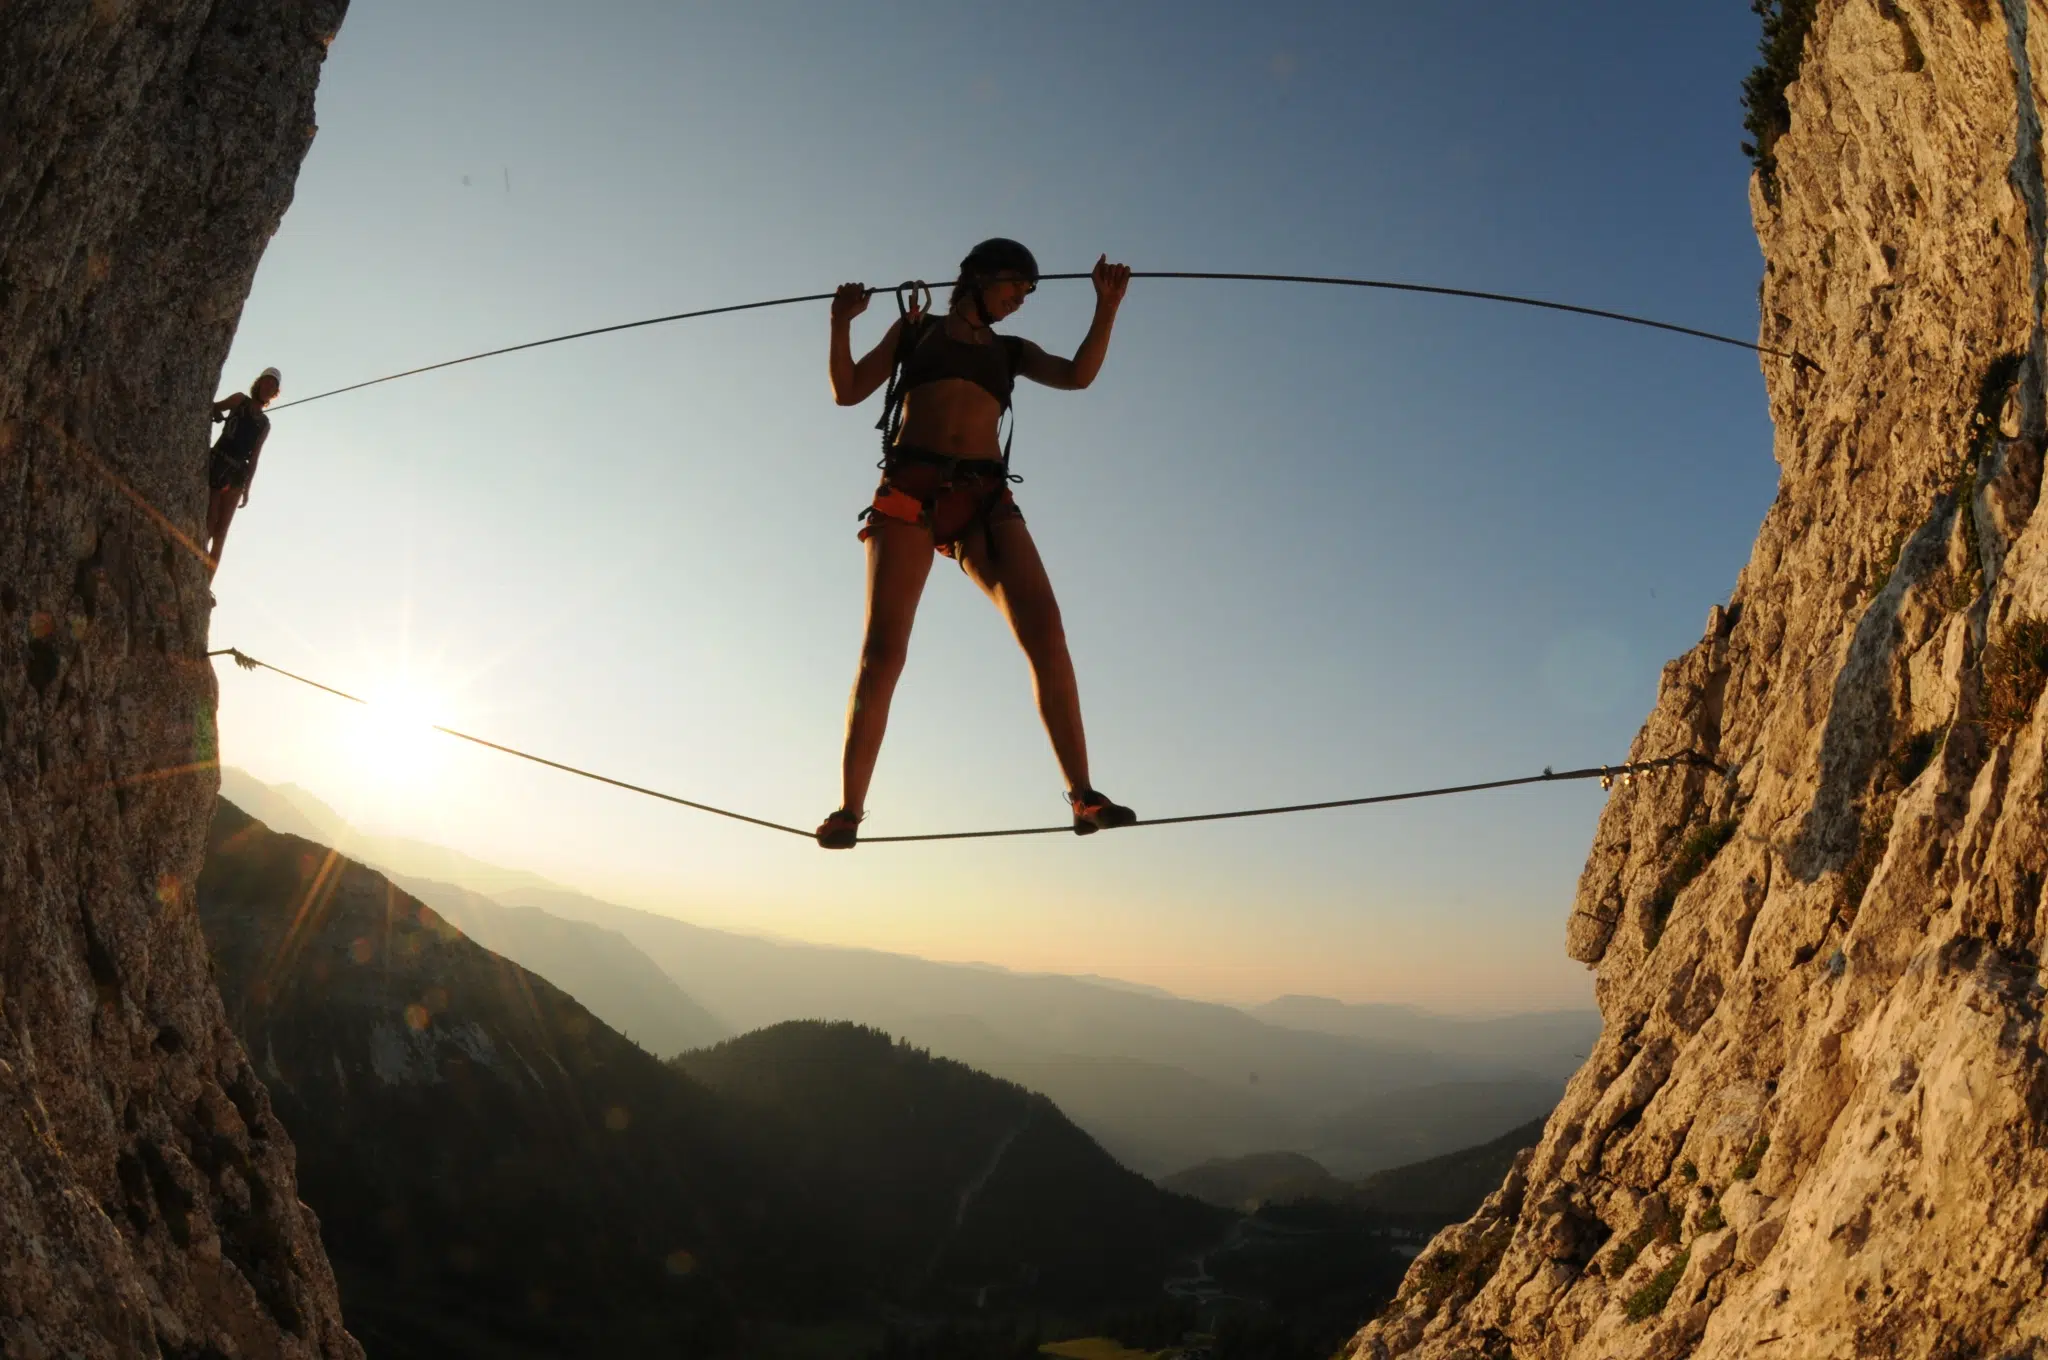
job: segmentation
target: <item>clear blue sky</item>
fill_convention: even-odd
[[[1753,336],[1760,260],[1748,219],[1738,86],[1753,59],[1755,20],[1742,5],[786,5],[356,0],[322,77],[318,136],[248,303],[221,390],[279,364],[289,397],[494,345],[683,309],[945,272],[977,238],[1016,235],[1052,270],[1084,269],[1102,252],[1137,268],[1345,273],[1535,294]],[[1135,281],[1095,389],[1021,393],[1016,490],[1063,596],[1101,786],[1149,815],[1367,794],[1620,759],[1654,697],[1657,675],[1730,588],[1776,483],[1759,363],[1743,351],[1580,318],[1456,301],[1324,289]],[[859,632],[863,569],[854,516],[874,487],[876,401],[847,412],[828,398],[823,304],[693,322],[516,355],[281,412],[219,578],[214,640],[355,689],[415,691],[450,724],[706,801],[809,827],[837,801],[837,748]],[[409,833],[703,923],[1025,967],[1109,973],[1214,998],[1254,1000],[1289,990],[1470,1008],[1582,1003],[1591,986],[1562,953],[1563,923],[1602,797],[1596,784],[1218,826],[838,854],[454,746],[380,739],[334,700],[230,668],[222,678],[224,756],[266,779],[302,783],[366,826]],[[988,604],[945,564],[933,574],[870,805],[872,833],[1058,821],[1064,810],[1022,660]],[[1087,286],[1048,284],[1008,328],[1064,352],[1086,328]],[[855,332],[870,343],[893,308],[881,299]]]

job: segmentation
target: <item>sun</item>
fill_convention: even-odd
[[[373,689],[360,713],[354,743],[359,761],[381,780],[409,785],[432,773],[444,755],[448,737],[434,729],[440,709],[435,696],[416,684],[402,680],[388,682]]]

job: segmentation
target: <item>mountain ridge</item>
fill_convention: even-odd
[[[1228,1216],[1161,1191],[1117,1164],[1043,1097],[851,1025],[788,1024],[662,1063],[614,1031],[560,988],[465,938],[447,919],[376,872],[302,839],[273,832],[222,800],[197,898],[224,1001],[298,1144],[301,1187],[320,1217],[351,1319],[379,1355],[754,1354],[759,1324],[869,1315],[879,1302],[970,1311],[992,1300],[1017,1308],[1105,1306],[1155,1292],[1177,1259],[1222,1235]]]
[[[469,861],[487,880],[515,884],[499,898],[383,865],[405,889],[590,1003],[609,1022],[642,1038],[654,1031],[620,1006],[634,989],[608,986],[594,971],[572,979],[566,958],[521,948],[505,927],[518,911],[537,910],[624,943],[672,983],[701,1019],[730,1033],[803,1018],[846,1019],[911,1039],[935,1053],[1040,1089],[1123,1162],[1150,1175],[1166,1175],[1208,1158],[1285,1148],[1326,1159],[1349,1175],[1473,1143],[1547,1108],[1555,1092],[1528,1093],[1573,1071],[1592,1015],[1471,1021],[1397,1007],[1339,1009],[1335,1015],[1398,1013],[1400,1027],[1345,1034],[1343,1024],[1283,1025],[1225,1003],[1188,1000],[1151,988],[1079,977],[930,961],[885,951],[772,939],[706,927],[531,880],[533,876]],[[1496,1083],[1511,1109],[1462,1124],[1426,1092],[1460,1083]],[[313,824],[335,815],[321,804],[310,811],[240,771],[228,783],[251,801]],[[388,836],[372,842],[352,837],[342,843],[425,863],[448,858],[439,848]]]

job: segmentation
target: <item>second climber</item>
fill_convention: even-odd
[[[226,538],[237,508],[247,505],[258,458],[270,431],[270,420],[264,409],[277,397],[282,383],[278,368],[265,368],[247,394],[233,393],[211,405],[212,421],[226,423],[209,457],[209,493],[205,550],[209,577],[217,571]]]

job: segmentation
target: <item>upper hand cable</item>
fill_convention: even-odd
[[[1524,296],[1444,286],[1352,277],[1239,272],[1133,271],[1130,278],[1283,283],[1356,288],[1452,297],[1537,308],[1620,322],[1698,338],[1788,360],[1805,371],[1824,372],[1811,358],[1795,350],[1784,350],[1714,332],[1610,310]],[[699,309],[574,332],[489,350],[393,373],[271,406],[274,412],[401,379],[497,356],[627,330],[716,315],[830,300],[835,294],[824,292]],[[930,306],[930,286],[919,281],[902,285],[896,290],[900,308],[907,309],[903,289],[922,289],[925,307]],[[1091,279],[1092,272],[1042,274],[1040,282]],[[869,296],[884,289],[868,289]]]

